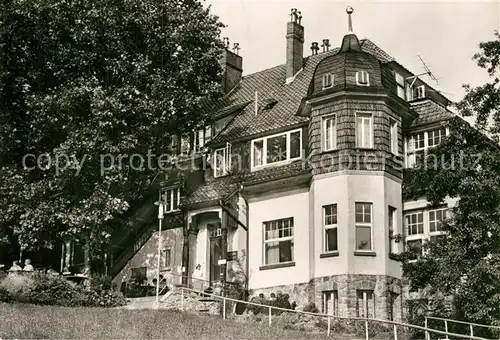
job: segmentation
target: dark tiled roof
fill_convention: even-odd
[[[289,177],[297,175],[303,173],[310,172],[310,169],[308,165],[306,160],[300,160],[283,166],[273,167],[268,168],[248,173],[241,177],[241,181],[243,185],[247,184],[258,183],[266,181],[271,181],[275,179]]]
[[[305,58],[303,70],[297,74],[293,82],[286,84],[286,65],[281,65],[245,76],[239,84],[227,95],[210,109],[215,116],[228,107],[255,100],[255,92],[258,91],[259,101],[271,98],[275,99],[276,103],[271,109],[260,112],[256,116],[254,105],[247,105],[235,118],[211,143],[215,144],[270,131],[307,121],[307,118],[296,116],[298,110],[302,100],[306,96],[317,65],[321,60],[338,52],[340,48],[336,48],[327,52]],[[360,41],[362,51],[375,55],[382,62],[388,62],[394,60],[367,38]]]
[[[240,184],[249,185],[290,177],[304,173],[310,172],[306,161],[299,160],[283,166],[271,167],[252,172],[235,175],[216,178],[211,181],[205,183],[200,186],[191,194],[182,201],[182,206],[187,206],[210,202],[215,200],[224,199],[239,189]]]
[[[181,202],[183,206],[191,205],[225,198],[239,188],[239,181],[237,177],[233,176],[226,176],[217,178],[205,183],[200,186],[192,193]]]
[[[411,104],[412,109],[418,114],[418,118],[413,121],[411,127],[415,127],[418,126],[432,123],[437,122],[451,118],[456,115],[443,106],[429,99],[419,101],[413,102]]]

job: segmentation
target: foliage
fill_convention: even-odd
[[[92,286],[96,289],[88,289],[82,285],[77,285],[69,281],[62,276],[57,276],[35,272],[28,276],[24,275],[8,275],[0,284],[0,290],[5,290],[9,295],[12,301],[41,305],[54,305],[70,307],[115,307],[125,305],[126,301],[121,294],[110,290],[102,284]]]
[[[486,120],[492,120],[493,127],[489,132],[497,132],[500,121],[500,93],[498,89],[498,77],[494,77],[494,70],[498,71],[500,54],[500,36],[495,32],[496,40],[480,44],[482,51],[475,56],[479,66],[486,68],[494,78],[493,83],[473,89],[468,88],[468,92],[465,97],[457,106],[464,115],[477,114],[477,126],[480,130],[475,130],[459,118],[452,119],[449,123],[450,135],[440,146],[432,150],[422,161],[419,168],[408,173],[404,189],[407,200],[427,197],[432,206],[440,204],[446,197],[460,198],[442,227],[447,235],[437,243],[427,243],[424,248],[428,255],[415,262],[407,261],[412,257],[408,253],[403,256],[403,268],[405,276],[410,279],[411,290],[428,289],[428,296],[438,300],[444,296],[453,296],[453,311],[447,311],[447,317],[479,323],[498,325],[500,318],[500,240],[500,149],[497,143],[483,135]],[[490,336],[492,334],[483,333],[478,328],[477,335]]]
[[[293,310],[292,305],[289,300],[289,295],[287,294],[278,293],[275,298],[271,298],[267,299],[262,295],[253,298],[249,301],[255,303],[275,307]],[[268,314],[270,310],[266,307],[256,306],[248,304],[247,306],[247,310],[252,312],[257,315],[258,314]],[[271,310],[272,315],[280,315],[285,311],[274,309]]]
[[[309,303],[305,305],[303,310],[306,312],[317,313],[321,313],[314,302],[309,302]]]
[[[6,303],[11,301],[11,296],[9,292],[5,289],[1,287],[0,288],[0,303]]]
[[[62,237],[84,241],[89,245],[91,256],[103,248],[113,230],[113,221],[125,212],[134,201],[140,200],[161,170],[157,157],[164,153],[173,133],[189,131],[207,118],[201,101],[220,96],[221,68],[219,60],[223,45],[219,38],[222,25],[214,15],[197,0],[150,1],[134,0],[121,1],[63,0],[7,0],[0,3],[0,189],[0,240],[5,240],[13,234],[17,235],[23,248],[53,247],[55,240]]]

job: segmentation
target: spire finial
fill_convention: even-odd
[[[354,9],[350,6],[349,5],[346,9],[346,13],[348,14],[348,33],[352,33],[353,31],[352,24],[352,20],[351,15],[354,11]]]

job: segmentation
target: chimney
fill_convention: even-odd
[[[312,53],[312,55],[317,55],[318,53],[319,48],[318,43],[319,42],[313,42],[311,47]]]
[[[229,38],[225,37],[223,40],[225,47],[221,60],[223,71],[223,77],[222,84],[224,93],[228,93],[241,81],[242,77],[242,57],[238,55],[240,48],[238,43],[233,43],[233,51],[230,51],[230,47]]]
[[[329,42],[329,39],[323,39],[323,44],[320,46],[323,48],[323,52],[327,52],[329,51],[329,47],[331,46]]]
[[[286,37],[287,41],[286,60],[286,80],[289,84],[293,79],[297,72],[301,70],[303,66],[303,54],[304,32],[304,28],[301,24],[302,17],[301,12],[298,12],[297,9],[293,8],[290,15],[292,20],[287,24],[287,33]]]

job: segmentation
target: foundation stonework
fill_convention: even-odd
[[[373,302],[369,317],[381,319],[391,319],[395,321],[402,321],[404,316],[405,296],[404,289],[401,279],[383,275],[336,275],[316,278],[306,283],[279,286],[256,289],[249,292],[251,297],[257,296],[262,293],[265,298],[269,298],[272,293],[276,294],[280,293],[289,295],[291,303],[295,302],[298,310],[303,309],[306,304],[314,302],[320,312],[324,312],[323,292],[327,292],[336,291],[338,299],[337,304],[337,308],[338,316],[350,317],[354,317],[358,316],[358,291],[373,291]]]

